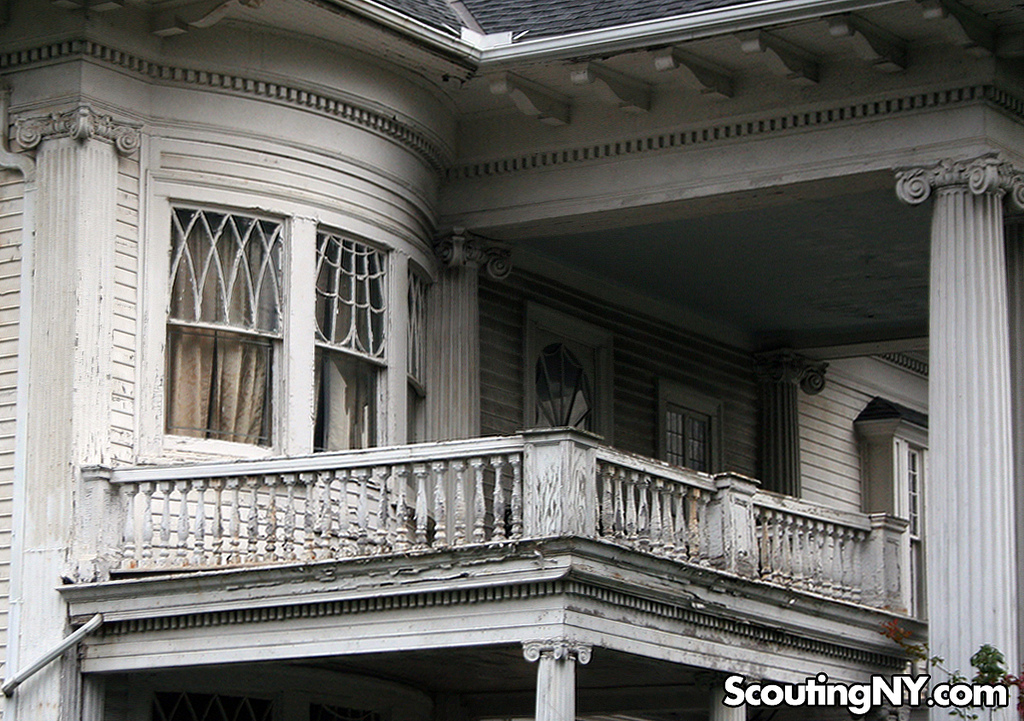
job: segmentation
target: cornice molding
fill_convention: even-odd
[[[989,153],[975,158],[963,160],[944,159],[931,166],[899,169],[896,173],[896,195],[902,202],[912,205],[923,203],[934,192],[952,188],[965,189],[974,195],[993,194],[1006,197],[1009,203],[1018,211],[1024,211],[1024,173],[1016,169],[1011,163],[1003,161],[997,153]]]
[[[138,151],[141,143],[141,124],[115,120],[111,115],[100,115],[87,105],[81,105],[69,111],[41,116],[16,119],[14,125],[14,138],[21,147],[28,150],[35,149],[43,140],[68,137],[81,141],[96,138],[107,140],[113,143],[117,152],[123,155],[131,155]]]
[[[435,252],[439,260],[447,267],[464,267],[485,268],[489,276],[496,280],[501,280],[509,276],[512,270],[510,250],[502,244],[488,240],[458,227],[435,240]]]
[[[909,371],[926,378],[928,377],[929,367],[928,363],[899,352],[882,353],[876,357],[891,364]]]
[[[240,95],[297,108],[335,119],[385,137],[402,145],[424,160],[434,171],[440,173],[451,163],[452,153],[441,141],[425,130],[378,109],[357,102],[347,97],[335,96],[285,83],[268,81],[237,74],[192,69],[150,61],[137,55],[88,40],[64,41],[27,49],[0,54],[0,72],[27,65],[77,57],[87,58],[120,68],[158,83],[188,85],[232,95]]]
[[[605,142],[460,164],[448,169],[447,180],[462,180],[511,174],[554,167],[696,146],[704,146],[758,137],[770,136],[807,129],[842,125],[926,110],[985,102],[1024,122],[1024,99],[994,85],[972,85],[840,105],[826,108],[703,125],[682,130],[674,130]]]
[[[383,595],[345,600],[281,604],[261,607],[250,605],[244,608],[159,616],[159,606],[153,606],[153,616],[106,622],[96,635],[107,638],[145,633],[348,615],[363,613],[512,601],[555,596],[572,596],[683,624],[689,627],[688,635],[705,628],[716,635],[737,640],[762,642],[850,662],[878,667],[897,669],[905,666],[905,660],[898,653],[886,654],[834,643],[770,626],[715,615],[689,607],[652,599],[578,580],[556,580],[518,583],[499,586],[418,592],[396,595]]]

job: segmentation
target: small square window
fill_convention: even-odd
[[[713,398],[671,381],[661,380],[658,386],[658,405],[659,457],[672,464],[689,468],[699,472],[712,473],[720,470],[721,434],[721,402]]]

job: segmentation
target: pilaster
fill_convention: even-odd
[[[550,639],[541,641],[528,641],[523,643],[524,658],[528,661],[538,663],[537,677],[535,721],[576,721],[576,700],[575,675],[577,663],[584,665],[590,661],[592,651],[591,646],[564,639]]]
[[[787,350],[780,350],[756,355],[755,369],[759,390],[760,449],[761,453],[760,476],[766,490],[799,497],[801,490],[801,467],[800,463],[798,386],[811,395],[818,393],[824,388],[826,363],[812,361]]]
[[[508,251],[470,235],[462,229],[456,229],[436,243],[436,252],[444,267],[437,282],[430,288],[428,326],[430,357],[427,400],[428,432],[433,440],[451,440],[478,436],[480,427],[480,383],[478,278],[481,267],[486,268],[490,276],[498,279],[506,277],[511,269]]]
[[[931,472],[925,486],[930,651],[945,658],[948,667],[969,673],[969,658],[983,644],[991,644],[1005,652],[1010,669],[1017,668],[1017,593],[1013,474],[1013,427],[1011,421],[1010,347],[1003,205],[1007,196],[1018,206],[1024,205],[1024,177],[992,154],[965,161],[944,160],[934,166],[902,170],[897,173],[897,196],[906,203],[918,205],[934,195],[931,231],[929,417]]]

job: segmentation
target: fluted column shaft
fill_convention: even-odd
[[[590,661],[591,648],[586,645],[560,639],[546,641],[528,642],[524,643],[524,657],[529,661],[538,662],[536,696],[535,721],[576,721],[576,702],[575,674],[577,662],[584,665]]]
[[[902,200],[915,203],[934,195],[931,235],[929,420],[931,471],[924,488],[927,542],[927,579],[930,651],[945,658],[948,667],[971,675],[969,660],[982,644],[992,644],[1004,652],[1012,670],[1017,666],[1017,583],[1016,579],[1009,327],[1002,203],[1008,189],[1016,199],[1019,176],[991,155],[971,161],[941,163],[933,168],[900,172],[897,190]],[[946,717],[943,710],[932,718]]]
[[[1009,309],[1012,410],[1012,421],[1014,448],[1014,489],[1016,504],[1016,519],[1024,519],[1024,218],[1018,218],[1005,226]],[[1018,532],[1016,541],[1017,575],[1017,599],[1024,599],[1024,533]],[[1024,661],[1024,628],[1018,621],[1018,643],[1017,658]]]

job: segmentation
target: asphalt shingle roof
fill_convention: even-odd
[[[457,37],[463,24],[446,0],[376,0],[381,4],[432,27],[443,30]]]

